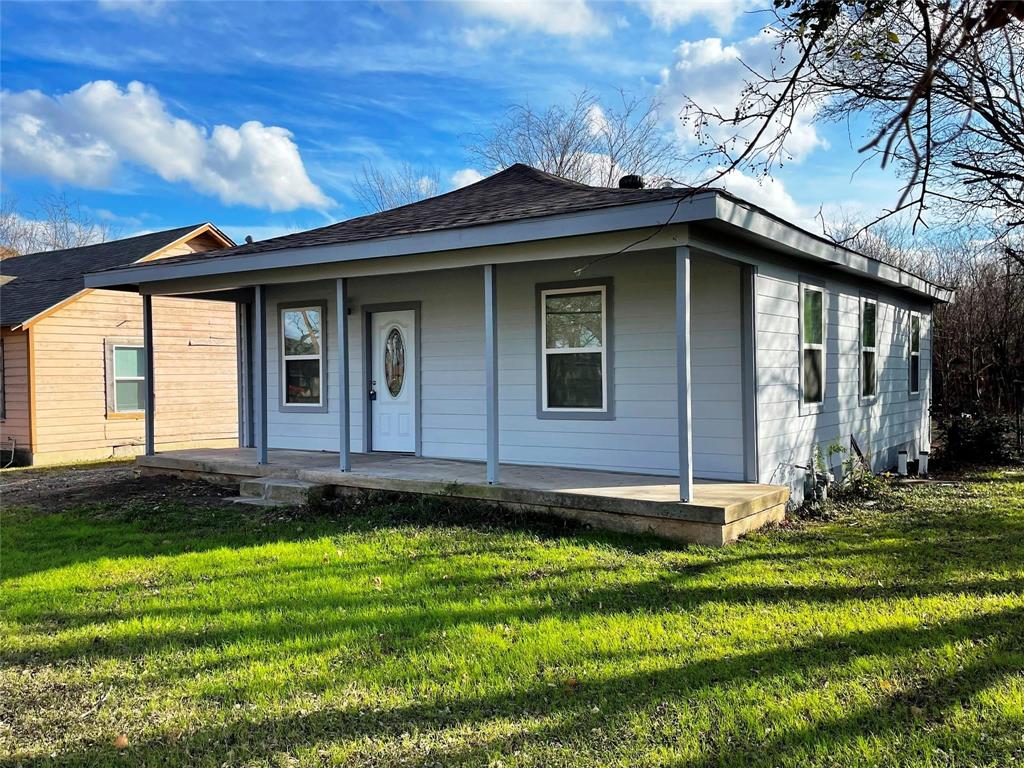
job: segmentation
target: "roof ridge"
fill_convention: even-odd
[[[504,170],[510,170],[518,167],[529,171],[529,175],[534,177],[543,182],[553,182],[562,186],[569,186],[575,188],[592,190],[595,189],[615,189],[610,187],[597,186],[583,183],[564,177],[524,163],[516,163]]]
[[[33,256],[52,256],[65,253],[74,252],[103,247],[118,243],[125,243],[144,238],[177,232],[185,232],[195,230],[211,222],[205,221],[200,223],[139,234],[124,238],[120,238],[59,249],[38,251],[6,257],[4,261],[18,259]]]
[[[519,168],[527,169],[541,175],[570,184],[576,183],[550,174],[523,163],[515,163],[507,168],[468,184],[445,192],[381,211],[372,212],[334,222],[307,230],[301,230],[302,234],[326,231],[343,224],[350,224],[385,214],[389,214],[452,196],[463,191],[508,175],[509,171]],[[290,233],[260,241],[260,243],[271,243],[281,239],[288,238],[299,233]],[[244,248],[246,244],[240,244],[234,247]],[[548,179],[539,178],[540,182]]]

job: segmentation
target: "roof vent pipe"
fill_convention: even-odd
[[[645,186],[643,178],[641,176],[632,174],[621,177],[618,183],[619,188],[626,189],[641,189]]]
[[[251,244],[255,241],[254,240],[252,235],[246,235],[245,240],[246,244]]]

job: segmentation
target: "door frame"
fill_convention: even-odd
[[[364,370],[362,399],[363,403],[363,440],[364,452],[369,453],[373,451],[372,440],[372,403],[369,396],[373,374],[373,338],[372,315],[376,313],[396,311],[413,311],[415,330],[415,406],[416,410],[414,424],[415,433],[414,456],[422,456],[422,379],[421,362],[422,358],[421,301],[406,301],[362,305]]]

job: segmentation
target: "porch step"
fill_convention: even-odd
[[[301,505],[324,495],[327,485],[287,478],[264,477],[266,478],[243,479],[240,484],[240,496],[232,500],[238,503],[248,503],[260,506],[287,505]]]

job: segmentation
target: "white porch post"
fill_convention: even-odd
[[[350,404],[347,306],[348,302],[347,279],[343,277],[336,280],[336,303],[338,359],[339,413],[339,470],[350,471],[351,467],[350,444]]]
[[[254,442],[258,464],[268,464],[267,429],[267,398],[266,305],[265,286],[258,285],[254,287],[253,316],[253,381],[254,417]]]
[[[690,255],[688,246],[676,247],[676,314],[678,413],[679,470],[680,502],[690,502],[693,496],[692,447],[691,375],[690,354]]]
[[[143,314],[142,319],[145,362],[144,440],[145,446],[145,455],[150,456],[155,455],[155,392],[154,369],[153,326],[152,296],[146,293],[143,297]]]
[[[484,304],[485,350],[486,418],[486,438],[487,482],[496,485],[499,481],[499,434],[498,389],[497,326],[496,301],[496,270],[493,264],[484,265]]]

